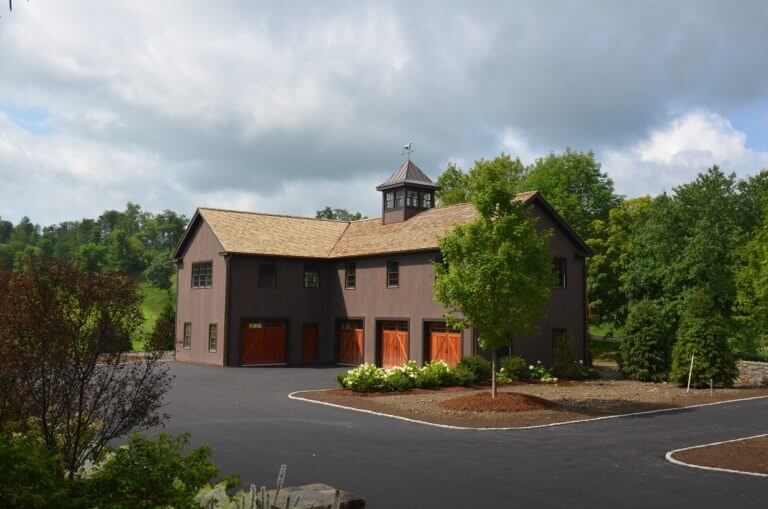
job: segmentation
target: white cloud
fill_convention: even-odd
[[[739,131],[724,117],[710,111],[699,109],[677,116],[664,125],[650,132],[647,138],[624,149],[610,149],[602,152],[603,168],[615,179],[617,190],[633,197],[646,193],[655,194],[691,180],[698,173],[713,165],[719,165],[726,172],[733,171],[741,175],[768,167],[768,153],[749,148],[746,133]]]

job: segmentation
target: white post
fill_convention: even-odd
[[[713,395],[713,379],[710,379],[710,394]]]
[[[690,387],[693,367],[695,354],[692,354],[691,362],[689,372],[689,374],[687,386],[687,391],[685,392],[690,392]]]

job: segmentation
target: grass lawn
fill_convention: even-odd
[[[168,293],[164,290],[154,287],[146,283],[141,283],[140,287],[144,297],[141,309],[145,319],[141,332],[147,334],[151,332],[158,317],[161,311],[165,301],[168,297]],[[140,338],[133,338],[133,351],[139,351],[143,350],[143,345]]]
[[[589,349],[593,360],[617,360],[619,351],[620,343],[595,340],[589,340]]]

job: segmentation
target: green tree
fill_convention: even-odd
[[[137,236],[130,236],[123,230],[118,228],[114,230],[107,236],[105,244],[107,248],[107,262],[109,267],[114,268],[134,278],[138,278],[143,271],[146,265],[145,251],[143,245]]]
[[[468,184],[468,175],[461,170],[455,163],[449,162],[447,167],[442,174],[438,177],[437,182],[440,188],[436,193],[436,199],[437,205],[450,205],[469,202],[470,198]]]
[[[490,164],[476,166],[470,174],[473,202],[480,215],[473,223],[455,227],[438,242],[445,263],[436,263],[435,298],[449,309],[446,318],[451,325],[464,328],[471,327],[477,330],[481,347],[491,352],[493,369],[491,394],[496,397],[496,349],[511,345],[514,337],[532,333],[534,320],[545,314],[545,305],[549,298],[552,285],[552,260],[549,250],[549,236],[538,232],[536,220],[531,217],[523,204],[513,201],[514,193],[497,179],[498,166]]]
[[[593,237],[587,241],[595,254],[587,260],[589,307],[591,319],[598,323],[607,322],[622,323],[626,317],[629,300],[627,291],[625,274],[630,262],[635,255],[634,239],[637,231],[645,224],[652,198],[647,196],[622,201],[618,206],[610,211],[608,221],[596,220],[593,227]]]
[[[171,298],[168,298],[165,303],[156,321],[152,332],[149,338],[149,351],[170,351],[175,350],[176,334],[176,312]]]
[[[591,151],[586,153],[567,149],[561,154],[551,153],[547,156],[539,159],[527,169],[522,188],[526,190],[539,190],[547,200],[581,236],[589,240],[593,235],[593,224],[595,220],[607,221],[610,210],[619,204],[619,197],[615,193],[612,179],[604,172]]]
[[[472,174],[485,173],[495,178],[498,185],[507,193],[513,195],[520,191],[520,185],[525,169],[519,159],[513,159],[510,155],[503,153],[492,159],[481,159],[475,162],[472,168],[466,173],[453,163],[449,163],[446,169],[436,181],[441,187],[436,194],[437,205],[449,205],[468,202],[472,200],[475,190],[473,186],[477,179]]]
[[[625,335],[620,347],[620,366],[623,373],[627,378],[644,381],[660,381],[664,379],[669,368],[671,356],[672,333],[669,327],[669,322],[659,305],[650,299],[643,299],[633,306],[628,315],[624,329]]]
[[[764,169],[755,175],[749,176],[737,183],[738,195],[737,199],[740,221],[740,225],[744,231],[748,232],[763,225],[763,220],[768,210],[768,169]]]
[[[360,212],[351,213],[347,209],[341,208],[332,209],[331,207],[327,206],[323,209],[316,211],[316,218],[321,219],[333,220],[348,221],[352,221],[359,220],[364,218]]]
[[[0,244],[6,243],[10,240],[13,229],[13,225],[10,221],[2,220],[0,217]]]
[[[738,352],[755,353],[765,344],[768,336],[768,214],[766,214],[763,224],[755,230],[755,236],[740,250],[740,265],[736,275],[736,284],[737,290],[735,308],[736,319],[740,326],[740,339],[735,346]]]
[[[734,356],[729,343],[732,328],[727,318],[723,316],[714,299],[703,289],[695,289],[687,292],[681,303],[681,313],[680,324],[677,331],[677,338],[672,351],[672,368],[670,374],[670,380],[680,384],[685,384],[688,378],[691,360],[693,355],[692,385],[698,387],[708,387],[711,379],[717,386],[730,386],[738,373]]]
[[[171,260],[171,253],[167,251],[156,253],[152,258],[143,273],[144,279],[153,286],[166,290],[170,289],[172,282],[171,278],[175,273],[175,267]]]

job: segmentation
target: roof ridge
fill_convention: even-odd
[[[351,223],[347,223],[347,224],[344,229],[338,236],[335,241],[333,245],[325,256],[324,258],[329,259],[330,259],[332,254],[334,251],[336,247],[343,237],[349,228]]]
[[[350,221],[335,219],[318,218],[314,217],[293,215],[289,214],[281,214],[265,212],[250,211],[218,208],[214,207],[198,207],[198,210],[207,210],[223,212],[257,215],[263,216],[282,217],[307,220],[343,223],[349,224]]]

